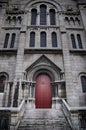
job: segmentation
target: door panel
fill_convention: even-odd
[[[35,104],[36,108],[51,108],[52,106],[52,98],[51,85],[51,81],[49,77],[49,76],[46,75],[46,74],[42,74],[38,76],[36,80],[36,84],[35,97]]]

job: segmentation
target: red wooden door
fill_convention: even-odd
[[[36,84],[35,97],[35,104],[36,108],[51,108],[52,106],[52,96],[51,85],[51,81],[49,77],[49,76],[46,75],[46,74],[42,74],[38,76],[36,80]]]

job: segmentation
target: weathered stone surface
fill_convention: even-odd
[[[64,130],[62,129],[67,130],[71,130],[71,128],[70,128],[68,123],[65,118],[61,109],[61,104],[58,103],[58,108],[56,109],[28,109],[28,107],[26,104],[26,108],[23,119],[22,119],[20,124],[18,130],[42,130],[46,129],[44,130],[50,130],[48,129],[53,130],[57,130],[55,129],[60,130]]]

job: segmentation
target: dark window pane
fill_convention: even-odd
[[[0,75],[0,91],[1,93],[5,91],[4,90],[6,78],[3,74],[1,77]]]
[[[45,32],[41,32],[41,37],[39,38],[41,38],[40,42],[41,40],[41,45],[39,46],[43,47],[46,47],[46,33]]]
[[[9,39],[10,34],[8,32],[5,37],[4,48],[7,48]]]
[[[52,9],[50,11],[50,23],[51,25],[55,25],[56,24],[55,19],[55,11],[56,10]]]
[[[41,5],[40,8],[40,25],[46,25],[46,6],[45,5]]]
[[[83,92],[86,92],[86,76],[82,76],[81,79],[82,86]]]
[[[30,37],[30,47],[34,47],[35,45],[35,32],[31,32]]]
[[[31,25],[36,25],[37,12],[37,10],[36,9],[32,9],[31,14]]]
[[[76,48],[76,45],[75,38],[74,34],[71,34],[71,35],[72,47],[75,48]]]
[[[57,47],[57,36],[55,32],[53,32],[52,35],[52,47]]]
[[[14,46],[16,35],[14,32],[12,35],[10,47],[11,48],[15,47]]]
[[[82,45],[81,37],[80,34],[77,34],[77,38],[79,47],[81,50],[83,48]]]

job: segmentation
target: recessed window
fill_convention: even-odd
[[[52,35],[52,47],[57,47],[57,36],[55,32],[53,32]]]
[[[40,41],[40,46],[42,47],[46,47],[46,32],[41,32]]]
[[[86,76],[81,76],[81,80],[82,88],[83,92],[86,92]]]
[[[82,43],[81,37],[80,34],[77,34],[77,38],[79,47],[81,50],[83,48]]]
[[[3,93],[4,91],[5,84],[6,80],[6,77],[3,75],[1,75],[0,78],[0,93]]]
[[[72,47],[75,48],[76,48],[76,43],[74,34],[71,34],[71,35]]]
[[[31,12],[31,25],[36,25],[37,14],[37,10],[36,9],[32,9]]]
[[[16,35],[17,34],[13,33],[11,39],[10,49],[11,48],[15,47],[14,46]]]
[[[30,47],[34,47],[35,45],[35,32],[31,32],[30,35]]]
[[[9,40],[9,38],[10,34],[8,32],[5,37],[4,46],[4,48],[7,48]]]
[[[40,25],[46,25],[46,5],[41,5],[40,8]]]
[[[54,9],[50,9],[50,25],[55,25],[56,24],[55,17],[55,10]]]

